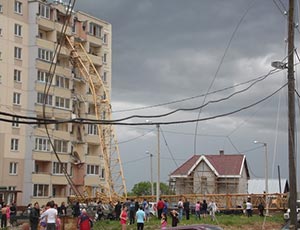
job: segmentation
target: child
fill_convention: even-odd
[[[165,213],[162,213],[161,216],[161,229],[166,229],[167,225],[167,217]]]

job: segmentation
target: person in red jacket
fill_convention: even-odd
[[[161,219],[161,215],[164,207],[164,203],[162,199],[160,197],[159,200],[157,204],[157,210],[158,218]]]
[[[79,230],[89,230],[91,229],[92,221],[88,215],[87,214],[86,210],[84,209],[83,208],[82,213],[78,218],[78,222]]]

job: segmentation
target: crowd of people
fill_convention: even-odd
[[[73,217],[77,218],[77,226],[79,230],[88,230],[92,229],[94,221],[99,221],[103,219],[107,219],[120,221],[122,230],[126,230],[126,225],[131,225],[136,223],[138,230],[143,230],[145,222],[149,221],[151,214],[149,201],[145,199],[141,203],[136,200],[130,199],[132,200],[127,199],[125,202],[109,203],[105,214],[104,210],[104,206],[100,200],[96,206],[96,212],[89,216],[87,211],[84,207],[80,206],[79,202],[72,204],[72,213]],[[165,229],[168,225],[168,218],[170,218],[170,225],[175,228],[182,219],[189,220],[192,211],[197,221],[209,215],[212,221],[216,220],[215,214],[219,210],[214,200],[210,200],[207,204],[206,200],[198,201],[195,204],[191,205],[188,199],[179,199],[175,206],[174,203],[170,206],[167,200],[164,200],[160,198],[158,202],[154,204],[154,210],[161,225],[161,229]],[[61,230],[61,217],[67,215],[67,207],[63,201],[59,207],[54,201],[50,201],[45,205],[40,206],[38,202],[35,202],[33,206],[30,203],[27,208],[31,230],[35,230],[39,229],[44,230]],[[13,224],[16,217],[17,210],[15,202],[9,205],[2,203],[0,208],[1,220],[1,229]],[[251,217],[253,208],[250,197],[243,204],[243,209],[246,216]],[[259,215],[264,216],[264,207],[261,202],[258,207]]]

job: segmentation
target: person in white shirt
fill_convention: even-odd
[[[252,216],[252,208],[253,210],[252,204],[250,198],[249,198],[246,203],[246,208],[247,216],[250,217]]]
[[[50,230],[56,230],[56,229],[57,213],[58,215],[57,209],[54,208],[54,204],[55,205],[53,201],[49,201],[51,202],[48,202],[47,206],[51,207],[50,208],[46,210],[46,211],[42,213],[40,219],[44,219],[42,218],[47,217],[47,228],[45,229]]]

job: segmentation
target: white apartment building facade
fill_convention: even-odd
[[[107,119],[106,107],[99,106],[100,110],[95,109],[95,98],[87,79],[83,77],[82,68],[72,61],[72,47],[68,41],[77,42],[86,52],[83,60],[91,77],[100,76],[102,85],[97,87],[97,96],[101,95],[100,101],[110,101],[111,83],[111,24],[82,12],[70,12],[71,7],[60,1],[48,2],[44,0],[0,0],[0,118],[11,120],[11,122],[0,121],[0,198],[6,202],[11,202],[17,199],[18,205],[24,205],[37,201],[42,205],[49,200],[54,200],[58,203],[64,201],[75,192],[65,174],[66,170],[72,181],[75,188],[86,195],[94,195],[102,190],[100,184],[105,184],[106,169],[103,159],[103,149],[99,141],[99,131],[105,133],[105,128],[100,130],[97,125],[90,124],[86,125],[67,123],[52,124],[47,126],[49,137],[43,124],[27,124],[17,123],[26,120],[11,115],[59,120],[77,117],[93,119],[100,119],[97,115],[101,114],[101,119]],[[16,198],[12,193],[7,198],[1,190],[10,190],[19,191]]]

